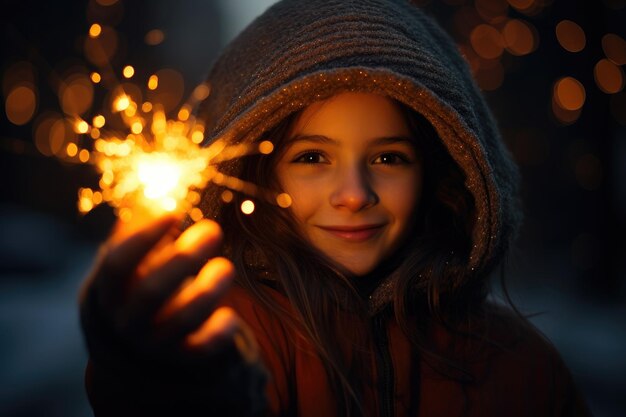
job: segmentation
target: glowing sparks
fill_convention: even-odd
[[[152,75],[149,77],[148,84],[148,89],[151,90],[155,90],[158,86],[158,76],[156,75]]]
[[[95,23],[91,25],[89,29],[89,36],[92,38],[96,38],[102,33],[102,29],[101,25]]]
[[[96,84],[100,83],[101,79],[101,75],[100,74],[96,72],[92,72],[90,75],[90,78],[93,83]]]
[[[241,206],[241,210],[244,214],[249,215],[253,213],[255,208],[255,203],[250,200],[246,200],[242,202]]]
[[[124,77],[127,78],[132,78],[135,73],[135,68],[130,65],[128,65],[124,67],[122,72]]]
[[[118,97],[114,100],[113,106],[113,110],[117,112],[120,112],[125,110],[130,106],[131,102],[130,98],[128,96],[123,94]]]

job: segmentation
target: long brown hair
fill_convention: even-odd
[[[293,329],[308,340],[324,364],[333,392],[337,393],[339,415],[364,414],[361,405],[363,381],[372,381],[371,372],[365,359],[368,343],[368,307],[348,276],[335,268],[324,255],[314,249],[299,235],[290,212],[262,199],[257,200],[254,216],[245,216],[237,209],[244,196],[238,196],[232,204],[223,206],[219,219],[225,226],[225,252],[235,263],[238,273],[237,281],[270,311],[274,312]],[[430,123],[421,115],[401,104],[423,162],[424,182],[423,194],[413,227],[403,247],[402,260],[392,272],[396,278],[393,296],[388,310],[392,309],[398,323],[413,345],[416,351],[448,367],[458,368],[454,361],[437,353],[428,339],[428,326],[415,323],[436,322],[448,328],[461,328],[483,304],[487,293],[485,280],[466,271],[472,241],[470,235],[475,212],[473,197],[464,185],[465,176],[446,150]],[[297,117],[296,112],[258,140],[271,140],[278,151],[268,156],[252,155],[244,158],[241,179],[255,182],[263,189],[278,191],[274,168],[290,128]],[[292,312],[282,311],[264,290],[268,285],[276,288],[287,297],[292,307]],[[352,321],[348,327],[341,321],[347,318]]]

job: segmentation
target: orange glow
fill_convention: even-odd
[[[153,29],[146,33],[145,37],[144,38],[145,43],[151,46],[155,46],[163,42],[165,38],[165,35],[163,31],[158,29]]]
[[[89,29],[89,36],[92,38],[97,38],[102,32],[102,28],[99,24],[95,23],[91,25]]]
[[[556,103],[565,110],[573,111],[581,109],[586,99],[586,94],[584,86],[579,81],[572,77],[565,77],[556,82],[554,91]]]
[[[77,133],[84,134],[88,132],[89,128],[89,126],[87,122],[83,120],[78,120],[75,124],[75,130]]]
[[[89,161],[90,155],[88,150],[84,149],[83,149],[79,152],[78,156],[81,163],[85,163]]]
[[[234,197],[233,193],[229,190],[224,190],[221,194],[221,199],[226,203],[230,203],[233,199]]]
[[[281,193],[276,197],[276,201],[278,205],[282,208],[287,208],[291,206],[292,204],[292,199],[290,195],[286,193]]]
[[[83,49],[84,54],[88,61],[99,67],[107,67],[117,51],[119,41],[118,36],[114,29],[107,26],[103,26],[100,35],[96,38],[86,37],[84,42]]]
[[[537,49],[537,39],[534,32],[529,23],[521,20],[514,19],[507,22],[502,32],[504,41],[504,44],[509,52],[514,55],[521,56],[526,55]]]
[[[494,59],[500,57],[503,51],[503,41],[500,32],[492,26],[485,24],[481,24],[472,31],[470,35],[470,41],[473,48],[480,57],[487,59]]]
[[[135,121],[131,126],[131,130],[134,134],[138,134],[142,132],[143,130],[143,126],[141,122],[139,121]]]
[[[73,157],[77,155],[78,151],[78,148],[76,144],[72,142],[71,142],[67,144],[66,148],[66,152],[67,156]]]
[[[202,212],[198,207],[194,208],[189,212],[189,217],[195,222],[197,222],[204,218],[204,216]]]
[[[135,72],[134,68],[130,65],[128,65],[123,68],[123,76],[126,78],[132,78]]]
[[[5,109],[6,115],[10,122],[16,125],[23,125],[29,122],[32,118],[35,112],[37,104],[37,98],[33,87],[29,85],[21,85],[12,89],[7,96],[5,103]]]
[[[274,146],[272,142],[266,140],[259,143],[258,148],[259,148],[259,152],[263,154],[269,154],[274,150]]]
[[[602,39],[602,47],[605,54],[612,62],[618,65],[626,65],[626,41],[618,35],[614,34],[606,34]]]
[[[242,202],[241,206],[241,210],[244,214],[248,215],[252,213],[253,212],[255,208],[255,204],[250,200],[246,200]]]
[[[191,138],[193,143],[198,144],[200,144],[204,139],[204,135],[202,131],[194,131],[192,134]]]
[[[148,88],[151,90],[155,90],[158,86],[158,79],[157,75],[152,75],[149,77],[148,84]]]
[[[152,103],[148,102],[144,102],[141,107],[141,109],[144,113],[148,113],[152,111],[153,105],[152,107]]]
[[[620,92],[624,86],[624,74],[621,68],[616,65],[608,59],[602,59],[594,66],[594,77],[597,85],[604,93],[613,94]]]
[[[104,116],[102,115],[98,115],[94,116],[92,123],[94,127],[98,128],[102,128],[105,124],[106,120]]]
[[[90,74],[90,78],[93,83],[96,83],[94,84],[100,83],[101,79],[101,75],[97,72],[93,72]]]
[[[198,101],[202,101],[204,100],[209,96],[210,92],[210,87],[206,84],[200,84],[194,89],[193,94],[194,99]]]
[[[118,112],[126,110],[130,105],[131,101],[129,97],[126,95],[121,95],[114,100],[113,109],[114,111]]]
[[[585,47],[586,43],[586,38],[585,33],[581,27],[573,21],[564,20],[556,25],[556,33],[557,39],[561,46],[566,50],[573,53],[582,51]]]
[[[182,121],[186,121],[189,119],[190,113],[189,108],[185,106],[184,106],[180,108],[180,109],[177,116],[178,116],[178,120]]]
[[[96,139],[100,137],[100,133],[101,133],[99,129],[97,128],[92,128],[90,132],[90,134],[91,138]]]

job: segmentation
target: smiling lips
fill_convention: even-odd
[[[369,239],[378,233],[386,225],[382,224],[367,224],[369,225],[349,226],[318,226],[319,228],[332,234],[333,235],[342,239],[354,242],[360,242]]]

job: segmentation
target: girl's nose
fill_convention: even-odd
[[[366,172],[358,168],[353,168],[338,174],[337,183],[330,196],[330,204],[337,209],[343,207],[355,212],[376,205],[379,200],[378,196],[372,188]]]

